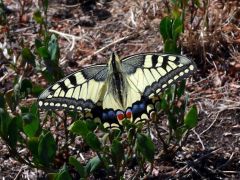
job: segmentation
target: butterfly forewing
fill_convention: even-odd
[[[129,81],[130,86],[140,93],[143,96],[151,98],[153,96],[157,95],[172,84],[185,78],[192,74],[196,68],[194,63],[190,60],[183,56],[176,55],[164,54],[149,53],[147,54],[140,54],[131,56],[124,59],[122,61],[123,68],[127,75],[128,83]]]
[[[101,101],[103,95],[102,91],[105,91],[104,86],[105,81],[107,76],[107,72],[108,70],[106,65],[98,65],[94,66],[89,67],[69,75],[48,88],[39,96],[38,103],[40,108],[49,109],[75,109],[77,110],[90,109],[94,107],[98,101]]]

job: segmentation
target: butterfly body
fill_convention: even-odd
[[[92,118],[98,118],[103,123],[105,127],[117,127],[122,124],[122,119],[127,118],[134,122],[136,118],[145,119],[148,117],[154,106],[153,99],[159,95],[162,91],[174,83],[190,76],[196,69],[195,63],[183,56],[175,55],[154,53],[138,54],[127,57],[121,60],[119,58],[114,52],[106,65],[94,65],[71,74],[67,76],[45,90],[40,96],[38,100],[39,107],[45,109],[68,109],[82,112]]]

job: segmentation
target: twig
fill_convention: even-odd
[[[19,171],[15,177],[14,180],[20,179],[19,178],[19,177],[22,172],[23,168],[21,167]]]
[[[226,162],[218,167],[217,170],[218,170],[224,167],[229,164],[232,160],[235,153],[233,152],[227,161],[228,162]]]
[[[216,116],[214,120],[209,127],[202,132],[201,131],[200,136],[209,130],[215,123],[218,119],[217,119],[221,111],[219,111]]]
[[[202,147],[202,150],[205,150],[205,147],[202,140],[201,139],[200,135],[194,130],[196,129],[194,129],[192,130],[197,137]]]
[[[210,152],[209,153],[202,156],[198,158],[193,161],[195,163],[197,163],[209,156],[220,150],[222,148],[218,148]]]

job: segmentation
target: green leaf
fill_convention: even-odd
[[[95,134],[91,132],[89,132],[86,137],[85,140],[87,144],[91,147],[91,149],[98,152],[101,151],[101,143]]]
[[[35,136],[36,133],[40,126],[40,121],[38,113],[38,111],[36,103],[32,105],[30,109],[30,112],[25,114],[25,116],[24,114],[22,118],[23,120],[23,128],[24,132],[28,137],[32,137]]]
[[[35,61],[35,57],[32,52],[31,52],[29,48],[23,48],[22,53],[22,57],[23,61],[28,63],[34,66],[35,68],[36,64]]]
[[[84,167],[75,157],[71,156],[69,158],[69,164],[73,166],[74,166],[74,167],[77,171],[81,177],[85,177],[85,168]]]
[[[17,143],[17,141],[19,137],[19,129],[20,131],[19,126],[20,122],[21,122],[19,117],[14,117],[9,124],[8,129],[8,143],[10,146],[15,148]]]
[[[191,129],[197,126],[197,121],[198,115],[196,106],[194,106],[196,105],[192,106],[188,113],[186,115],[184,119],[184,125],[189,129]]]
[[[56,153],[57,148],[53,135],[49,132],[45,132],[47,133],[43,133],[40,137],[39,140],[38,153],[40,162],[45,166],[49,166],[50,163],[54,160]]]
[[[39,24],[44,24],[44,20],[42,16],[41,17],[41,13],[38,9],[36,12],[35,10],[33,17],[35,21]]]
[[[116,139],[114,139],[112,143],[111,149],[111,153],[113,162],[116,166],[118,166],[122,163],[121,162],[124,158],[124,148],[120,141]]]
[[[41,58],[43,58],[45,60],[50,60],[51,56],[48,51],[47,47],[43,46],[41,48],[40,46],[37,50],[37,51]]]
[[[183,137],[185,133],[186,133],[188,129],[187,130],[186,126],[182,126],[178,127],[175,131],[174,130],[175,134],[177,141],[180,141]]]
[[[20,92],[25,94],[26,97],[28,93],[29,94],[31,92],[32,88],[32,82],[28,79],[24,79],[21,81],[20,88]]]
[[[32,90],[32,94],[36,97],[38,97],[41,93],[41,91],[42,93],[44,89],[40,86],[38,85],[33,85]]]
[[[97,127],[98,123],[94,122],[94,120],[92,119],[90,120],[85,120],[86,124],[88,129],[93,132]]]
[[[184,93],[185,91],[186,80],[182,80],[179,87],[177,89],[177,95],[179,99]]]
[[[87,174],[88,175],[94,171],[100,166],[101,162],[101,161],[98,156],[95,156],[95,157],[88,161],[87,165],[85,166],[85,170]]]
[[[177,122],[176,118],[173,113],[169,112],[168,115],[168,117],[169,127],[175,130],[177,127]]]
[[[180,35],[183,31],[183,21],[182,21],[180,16],[179,16],[175,19],[174,19],[172,27],[172,36],[174,41],[177,42],[178,39]]]
[[[34,116],[32,114],[28,113],[29,114],[25,114],[22,119],[23,119],[23,129],[25,134],[29,137],[33,137],[38,129],[39,127],[39,123],[38,119]]]
[[[56,62],[54,63],[58,64],[58,61],[60,56],[60,52],[58,44],[57,38],[55,34],[52,34],[48,45],[48,51],[50,55],[51,59],[51,61]]]
[[[58,173],[48,173],[47,176],[47,180],[55,180],[57,177]]]
[[[72,124],[71,125],[68,129],[71,130],[69,131],[78,135],[80,135],[84,138],[86,138],[87,134],[90,132],[85,121],[81,120],[78,120],[76,121]]]
[[[7,139],[8,137],[8,129],[10,128],[8,128],[11,121],[11,119],[8,113],[4,109],[0,108],[0,135],[3,139]]]
[[[173,54],[181,52],[180,51],[180,49],[178,49],[177,44],[177,42],[172,39],[167,39],[164,43],[164,51],[165,53],[169,53]]]
[[[137,150],[142,154],[144,158],[150,162],[153,162],[154,158],[154,155],[155,147],[150,137],[147,136],[143,134],[138,133],[137,136],[137,141],[136,139],[137,146]]]
[[[166,99],[164,98],[162,98],[160,102],[161,104],[161,108],[159,109],[162,109],[166,112],[168,108],[168,104]]]
[[[28,140],[28,141],[27,145],[32,154],[34,158],[38,158],[38,146],[39,142],[38,139],[39,141],[38,137],[30,137]]]
[[[171,39],[172,37],[172,33],[171,35],[172,29],[172,19],[169,17],[167,16],[163,18],[160,23],[160,32],[163,38],[164,42],[168,39]]]
[[[35,42],[36,49],[38,49],[43,46],[42,40],[37,38],[36,37]]]
[[[65,164],[62,169],[60,169],[55,179],[56,180],[72,180],[72,178],[69,173],[67,168]]]
[[[45,14],[47,12],[48,6],[48,0],[44,0],[42,1],[43,3],[43,7]]]

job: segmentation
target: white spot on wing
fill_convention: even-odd
[[[43,103],[42,101],[38,101],[40,102],[38,103],[40,107],[44,104]]]
[[[152,66],[152,55],[147,55],[145,56],[144,67],[149,68],[153,67]]]
[[[103,125],[105,129],[106,128],[110,127],[110,124],[107,122],[106,121]]]
[[[184,72],[187,73],[189,72],[189,69],[185,69]]]
[[[157,61],[156,67],[161,67],[163,62],[163,57],[161,56],[158,57],[158,63]]]
[[[171,61],[175,61],[176,59],[176,57],[174,56],[170,56],[167,58]]]
[[[190,65],[189,68],[191,71],[194,70],[194,66],[192,65]]]
[[[56,90],[59,86],[58,82],[57,84],[53,85],[51,89],[54,90]]]

